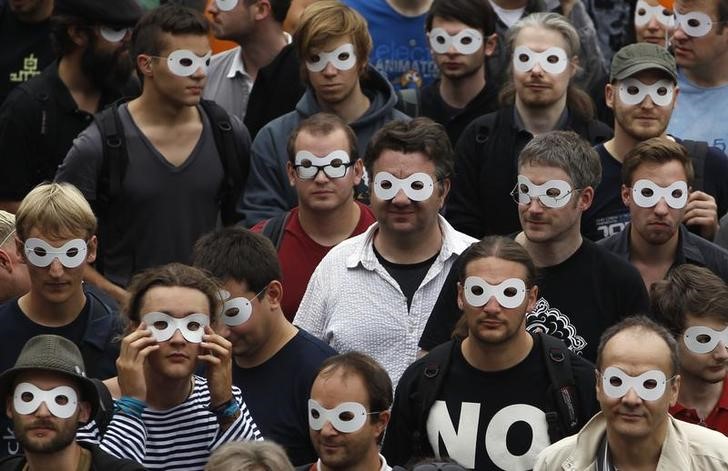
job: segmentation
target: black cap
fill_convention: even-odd
[[[61,15],[69,15],[85,19],[92,23],[103,25],[121,27],[130,27],[134,26],[143,14],[143,10],[136,0],[55,0],[54,9],[54,14]]]
[[[86,377],[83,359],[79,349],[74,343],[63,337],[55,335],[37,335],[26,342],[17,359],[14,367],[6,371],[0,375],[0,399],[5,399],[9,393],[16,376],[22,372],[36,370],[49,371],[66,375],[78,385],[83,400],[91,404],[91,418],[95,418],[99,405],[99,394],[95,384],[92,380]]]

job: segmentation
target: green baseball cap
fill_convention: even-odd
[[[622,48],[613,56],[610,73],[610,82],[616,80],[622,80],[644,70],[659,70],[668,74],[676,83],[677,79],[677,69],[674,57],[664,47],[649,43],[635,43]]]
[[[81,399],[91,404],[91,411],[90,420],[96,416],[99,405],[99,393],[94,382],[86,377],[84,362],[80,351],[74,343],[63,337],[55,335],[37,335],[26,342],[17,359],[14,367],[0,374],[0,398],[5,399],[9,393],[15,379],[18,374],[28,371],[48,371],[63,374],[76,383],[81,392]]]

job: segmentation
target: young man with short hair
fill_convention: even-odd
[[[335,114],[349,124],[357,136],[358,150],[362,155],[373,134],[387,122],[397,119],[408,119],[405,115],[394,109],[397,99],[393,88],[379,72],[367,63],[372,44],[365,19],[353,9],[336,0],[319,0],[305,9],[294,37],[294,44],[301,61],[301,76],[307,84],[307,90],[294,110],[268,123],[257,135],[252,145],[251,172],[240,208],[246,226],[252,226],[261,220],[269,218],[293,208],[297,203],[296,191],[290,186],[287,170],[288,155],[285,145],[290,134],[303,119],[322,111]],[[366,185],[362,185],[360,191],[366,191]]]
[[[674,6],[676,24],[671,39],[671,43],[679,69],[678,82],[681,92],[678,97],[676,110],[669,124],[668,131],[682,137],[704,141],[728,154],[728,133],[722,123],[728,118],[728,34],[728,0],[676,0]]]
[[[673,266],[685,263],[691,263],[707,267],[724,280],[728,280],[728,251],[688,231],[681,223],[685,216],[689,193],[694,177],[692,162],[684,147],[666,138],[656,137],[638,144],[626,154],[623,162],[621,195],[623,203],[629,208],[631,222],[620,232],[600,241],[600,245],[632,263],[639,271],[646,287],[663,278]]]
[[[533,471],[560,471],[569,467],[573,469],[639,469],[722,470],[728,468],[728,438],[718,432],[671,418],[668,410],[677,400],[682,376],[678,374],[679,361],[678,346],[671,333],[644,316],[633,316],[622,321],[605,332],[600,342],[596,372],[597,394],[601,410],[578,434],[564,439],[544,450],[539,456]]]
[[[526,330],[526,315],[535,308],[538,297],[536,268],[527,251],[512,239],[490,236],[472,245],[461,255],[458,277],[458,304],[464,312],[464,336],[441,345],[409,367],[399,383],[389,427],[385,437],[383,453],[390,463],[404,465],[413,458],[427,456],[449,456],[467,469],[531,469],[539,452],[549,444],[573,433],[589,420],[596,410],[592,365],[568,350],[562,342],[546,335],[533,335]],[[559,381],[567,381],[571,388],[563,389]],[[566,379],[551,372],[559,368]],[[452,418],[460,416],[458,426]]]
[[[540,272],[539,300],[526,317],[527,330],[534,332],[544,332],[560,339],[574,352],[594,362],[599,338],[605,329],[626,316],[645,311],[649,304],[646,291],[640,284],[639,273],[630,264],[582,237],[580,231],[581,216],[591,203],[601,172],[598,155],[588,143],[571,131],[553,131],[536,137],[527,144],[518,159],[518,182],[510,193],[514,200],[523,230],[514,239],[526,248]],[[451,270],[420,341],[420,347],[427,351],[447,340],[461,314],[456,302],[457,270]]]
[[[706,268],[686,264],[672,268],[665,279],[654,283],[651,292],[653,316],[675,335],[680,349],[680,368],[681,384],[677,403],[670,408],[670,412],[675,418],[704,426],[728,435],[728,382],[726,378],[728,365],[728,285]]]
[[[15,216],[12,214],[0,209],[0,304],[4,303],[24,294],[30,289],[30,281],[28,271],[26,266],[23,262],[22,252],[18,251],[15,241]]]
[[[111,109],[79,136],[57,173],[56,179],[76,184],[95,208],[100,217],[101,273],[89,272],[89,280],[120,301],[125,298],[124,288],[134,274],[148,267],[173,262],[189,262],[193,244],[201,235],[215,228],[220,218],[224,224],[234,224],[238,219],[235,209],[244,178],[248,155],[249,136],[241,122],[212,103],[203,105],[201,100],[211,53],[208,37],[209,23],[201,13],[182,6],[168,4],[147,12],[134,29],[131,41],[131,53],[143,82],[142,96]],[[115,126],[114,140],[120,146],[111,148],[108,129]],[[122,149],[109,156],[114,148]]]
[[[336,353],[333,349],[320,340],[293,326],[286,318],[282,309],[283,294],[286,290],[282,281],[287,278],[282,275],[273,246],[265,237],[238,227],[221,229],[203,236],[195,245],[193,256],[195,266],[211,273],[222,283],[224,300],[222,320],[226,326],[220,332],[232,345],[232,383],[244,390],[246,403],[264,439],[274,441],[285,448],[292,463],[298,465],[315,461],[316,454],[310,443],[308,435],[306,399],[317,370],[322,361]]]
[[[5,413],[12,421],[14,433],[23,449],[24,455],[19,454],[0,460],[0,471],[15,471],[76,470],[83,469],[117,471],[129,471],[144,470],[142,466],[131,461],[114,458],[95,445],[75,442],[78,425],[90,421],[99,410],[100,399],[95,383],[86,376],[83,357],[77,346],[68,339],[55,335],[39,335],[29,339],[19,354],[14,367],[0,375],[0,397],[5,405]]]
[[[618,51],[613,58],[610,74],[610,83],[605,86],[606,104],[614,112],[614,138],[595,147],[602,163],[602,179],[596,191],[593,204],[585,213],[582,223],[583,232],[586,237],[596,241],[621,231],[629,221],[629,211],[621,199],[621,175],[624,156],[639,143],[654,137],[667,137],[685,146],[693,162],[696,178],[687,202],[684,222],[691,230],[711,241],[718,228],[718,218],[728,211],[728,158],[719,150],[701,142],[684,140],[666,135],[666,130],[681,91],[677,84],[677,70],[674,57],[663,47],[652,44],[643,43],[626,46]]]
[[[130,63],[127,49],[130,30],[141,16],[142,11],[136,0],[120,0],[113,2],[93,0],[55,0],[52,18],[51,36],[58,58],[39,75],[14,89],[0,107],[0,148],[4,149],[0,157],[0,208],[15,213],[21,200],[37,184],[52,179],[75,139],[90,123],[94,114],[125,95],[137,93],[137,86],[130,80],[133,69]]]
[[[454,145],[467,125],[477,117],[497,110],[497,85],[487,75],[485,69],[486,60],[496,48],[498,39],[495,29],[496,16],[492,9],[488,0],[434,0],[425,19],[425,26],[432,55],[440,72],[440,78],[422,88],[421,92],[417,98],[419,115],[428,117],[442,124],[447,129],[449,138]]]
[[[501,99],[507,105],[499,110],[476,119],[466,128],[457,144],[453,190],[447,203],[446,217],[456,229],[478,238],[492,234],[504,235],[520,230],[518,212],[510,200],[509,193],[517,181],[517,158],[522,148],[535,136],[554,130],[573,130],[593,145],[611,137],[611,130],[604,124],[593,119],[594,110],[591,98],[573,84],[573,78],[577,72],[577,57],[580,47],[578,33],[565,17],[554,13],[536,13],[523,18],[510,28],[506,41],[512,59],[508,69],[509,81],[501,91]]]
[[[297,471],[344,471],[349,470],[372,471],[392,471],[386,460],[379,452],[379,444],[390,419],[393,391],[390,377],[381,365],[372,358],[359,352],[350,352],[329,358],[321,365],[311,388],[308,403],[308,421],[311,441],[320,458],[314,464],[297,467]]]
[[[282,307],[286,318],[293,320],[312,274],[318,264],[333,247],[344,240],[364,232],[376,219],[369,207],[354,199],[355,187],[360,184],[364,170],[358,151],[356,136],[351,128],[338,116],[328,113],[318,113],[300,122],[288,139],[287,147],[289,158],[287,166],[290,185],[295,188],[298,198],[298,206],[289,211],[258,223],[251,230],[261,233],[273,241],[276,246],[286,287],[283,294]]]
[[[417,344],[448,271],[456,258],[474,239],[453,229],[439,214],[450,187],[450,177],[452,170],[452,149],[443,127],[427,118],[417,118],[411,121],[394,121],[385,125],[371,140],[364,162],[372,183],[371,208],[378,220],[366,232],[340,243],[327,254],[313,273],[294,321],[299,326],[328,343],[339,352],[358,351],[371,355],[386,369],[395,384],[408,365],[416,359]]]

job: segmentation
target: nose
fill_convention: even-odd
[[[495,312],[499,312],[501,309],[501,307],[497,300],[495,296],[491,296],[486,302],[484,306],[483,307],[483,311],[492,313]]]
[[[338,72],[338,70],[330,60],[326,65],[322,71],[322,73],[326,76],[335,76]]]
[[[723,341],[719,341],[718,344],[712,353],[715,359],[724,359],[722,360],[728,359],[728,345],[726,345]]]
[[[212,15],[215,15],[219,13],[219,11],[217,7],[216,2],[215,0],[211,1],[210,1],[208,6],[207,8],[207,12]]]
[[[652,30],[656,30],[660,29],[660,24],[656,17],[652,16],[646,25],[647,29]]]
[[[60,258],[55,257],[52,261],[49,267],[49,274],[53,277],[57,277],[55,278],[62,276],[64,271],[64,268],[62,264],[59,259]]]
[[[627,392],[622,398],[622,402],[628,405],[639,405],[642,400],[641,398],[634,389],[635,388],[630,388]]]
[[[656,214],[665,215],[669,213],[669,207],[666,202],[664,197],[658,201],[654,208],[654,211]]]
[[[656,106],[653,101],[651,96],[650,95],[646,95],[644,99],[642,101],[639,106],[642,108],[647,109],[651,109],[655,107]]]
[[[530,200],[528,204],[527,202],[527,209],[529,213],[542,213],[544,209],[543,205],[538,197],[530,197]]]
[[[542,67],[541,67],[540,63],[536,62],[530,72],[533,74],[538,75],[543,75],[544,72]]]
[[[400,206],[405,206],[409,204],[411,202],[409,198],[405,193],[403,189],[399,189],[399,191],[397,192],[392,200],[392,204]]]
[[[39,406],[33,414],[33,415],[42,417],[46,417],[51,415],[50,411],[45,401],[42,401]]]
[[[177,345],[186,343],[186,340],[179,329],[176,329],[173,334],[171,338],[169,340],[170,344],[177,344]]]
[[[329,181],[329,177],[325,173],[323,168],[318,168],[317,171],[316,175],[314,177],[314,181],[318,183],[325,183]]]
[[[339,431],[334,428],[331,422],[327,420],[320,431],[321,434],[325,436],[333,436],[339,434]]]
[[[690,38],[690,36],[683,30],[682,25],[678,22],[676,20],[671,39],[674,40],[676,39],[680,41],[684,41]]]

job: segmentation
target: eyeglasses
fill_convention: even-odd
[[[529,205],[534,198],[536,198],[541,206],[549,208],[560,208],[566,205],[570,201],[571,195],[575,192],[581,191],[583,189],[570,189],[558,195],[558,189],[551,189],[541,194],[531,194],[520,191],[518,183],[510,193],[510,195],[514,202],[520,205]]]
[[[323,171],[326,176],[331,179],[341,178],[345,176],[349,167],[353,165],[353,162],[344,162],[336,159],[325,165],[316,165],[308,161],[304,161],[303,163],[294,165],[294,167],[299,178],[307,180],[310,179],[315,179],[320,171]]]

